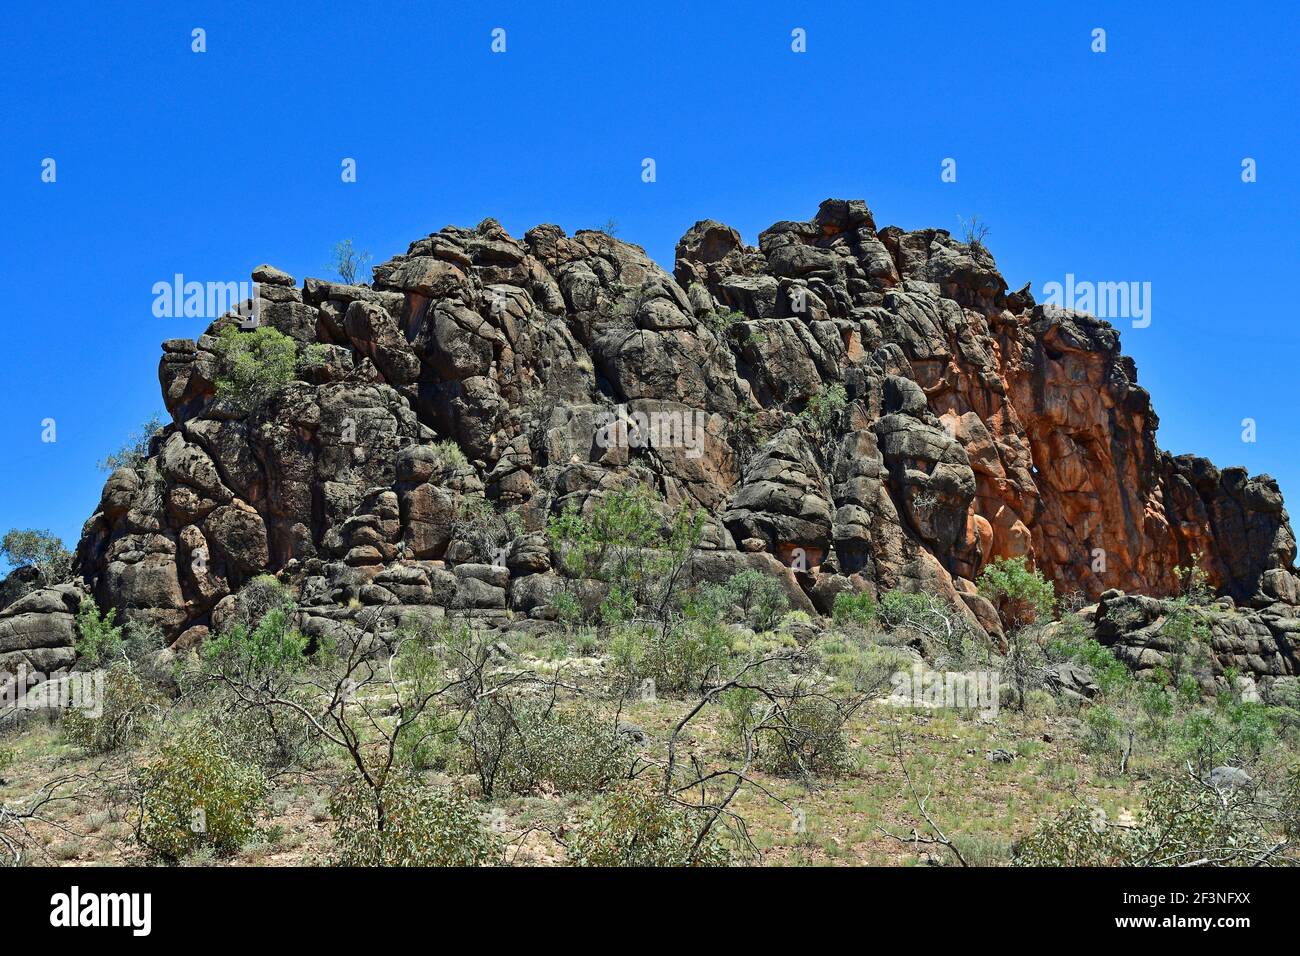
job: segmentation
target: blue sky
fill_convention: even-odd
[[[263,260],[297,275],[324,275],[332,244],[349,236],[381,260],[447,224],[472,225],[492,215],[518,236],[535,223],[556,222],[570,231],[618,220],[620,233],[670,269],[676,238],[701,217],[733,224],[750,243],[774,220],[810,217],[824,197],[865,198],[880,225],[958,227],[957,216],[979,214],[991,227],[988,243],[1011,287],[1077,278],[1152,283],[1152,325],[1142,330],[1117,322],[1161,418],[1160,445],[1277,476],[1292,502],[1300,501],[1300,429],[1291,381],[1300,335],[1291,303],[1300,255],[1296,185],[1299,15],[1289,3],[1220,4],[858,2],[842,3],[400,3],[392,13],[353,4],[133,3],[127,16],[102,3],[12,6],[1,46],[0,254],[6,299],[5,346],[0,352],[0,527],[49,527],[72,547],[103,486],[95,464],[161,405],[156,373],[162,339],[198,335],[207,321],[153,317],[151,286],[178,273],[202,281],[242,280]],[[957,183],[940,182],[943,158],[957,159]],[[506,54],[490,52],[492,28],[506,29]],[[1258,182],[1241,182],[1242,158],[1257,160]],[[342,158],[357,160],[357,183],[341,182]],[[1090,52],[1093,28],[1106,29],[1107,52]],[[40,182],[43,158],[56,159],[57,182]],[[642,158],[656,159],[657,182],[641,182]],[[807,53],[791,52],[792,29],[806,30]],[[206,30],[207,53],[191,52],[193,28]],[[1257,442],[1240,440],[1245,417],[1257,420]],[[45,418],[56,420],[56,442],[41,442]]]

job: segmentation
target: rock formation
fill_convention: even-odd
[[[150,469],[113,472],[77,548],[77,570],[101,607],[159,625],[184,647],[200,641],[230,613],[234,593],[257,573],[274,572],[298,588],[307,630],[333,627],[363,606],[442,608],[493,624],[548,619],[557,582],[542,529],[549,514],[636,481],[652,483],[671,510],[694,504],[710,515],[697,573],[715,579],[750,566],[781,576],[795,606],[827,613],[839,591],[927,588],[947,596],[976,626],[997,633],[996,615],[972,582],[991,558],[1027,555],[1063,592],[1169,595],[1197,553],[1216,591],[1290,625],[1297,599],[1296,546],[1275,480],[1158,449],[1156,415],[1114,328],[1086,314],[1035,304],[1028,287],[1010,294],[988,250],[936,230],[879,229],[862,201],[827,200],[810,222],[778,221],[748,247],[735,230],[713,220],[700,221],[680,239],[671,276],[635,246],[596,232],[538,226],[516,240],[491,218],[472,229],[448,227],[375,268],[370,286],[294,279],[270,266],[258,267],[259,321],[318,351],[318,360],[261,411],[250,415],[215,395],[215,336],[238,316],[220,318],[197,340],[165,341],[158,375],[172,422],[153,443]],[[0,612],[0,655],[23,647],[64,646],[66,600],[40,591]],[[517,518],[498,561],[461,519],[466,503],[484,499]],[[833,408],[841,388],[845,406],[821,429],[808,423],[819,408]],[[1262,662],[1267,672],[1297,672],[1290,650]]]

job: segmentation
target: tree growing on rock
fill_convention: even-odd
[[[296,367],[297,349],[292,339],[275,329],[265,325],[247,333],[230,324],[220,331],[215,349],[220,365],[216,386],[218,396],[227,398],[246,411],[254,411],[261,407],[293,381]]]
[[[351,239],[345,239],[335,245],[333,252],[333,259],[327,267],[339,275],[343,282],[350,285],[356,284],[358,272],[362,272],[372,259],[370,252],[356,250]]]
[[[110,472],[122,467],[137,469],[144,465],[149,456],[151,439],[163,429],[165,423],[159,413],[153,413],[139,429],[130,435],[128,441],[117,450],[104,458],[98,465],[101,471]]]
[[[62,583],[70,579],[72,574],[72,556],[59,537],[47,530],[27,529],[10,529],[0,540],[0,554],[12,568],[28,566],[35,568],[39,576],[40,586],[47,586]]]

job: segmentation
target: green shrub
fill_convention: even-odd
[[[1278,742],[1275,712],[1262,703],[1220,700],[1212,707],[1197,707],[1173,725],[1170,743],[1173,759],[1180,765],[1190,765],[1202,775],[1221,764],[1249,765],[1257,761]]]
[[[1125,751],[1127,724],[1116,712],[1099,703],[1087,709],[1083,716],[1086,730],[1084,749],[1103,760],[1107,769],[1113,772],[1118,772]]]
[[[979,592],[993,603],[1006,627],[1016,629],[1050,617],[1055,601],[1054,587],[1038,570],[1029,568],[1024,556],[995,560],[982,571],[977,582]]]
[[[528,794],[544,785],[561,792],[583,792],[603,789],[618,779],[626,778],[633,762],[630,742],[618,732],[614,724],[583,704],[560,708],[545,698],[501,695],[482,700],[464,729],[467,750],[485,796],[507,793]]]
[[[237,673],[254,681],[282,673],[295,671],[304,665],[309,640],[291,625],[292,609],[285,606],[275,606],[261,615],[255,626],[251,627],[241,622],[235,623],[207,641],[202,647],[202,657],[208,666],[233,674]]]
[[[82,600],[75,620],[76,630],[74,645],[79,658],[94,667],[120,656],[123,648],[122,626],[113,624],[116,613],[116,608],[110,608],[106,615],[102,616],[93,599],[87,597]]]
[[[127,443],[101,461],[98,466],[102,471],[111,472],[122,467],[137,469],[141,467],[148,457],[150,444],[153,437],[162,431],[165,424],[159,413],[154,413],[137,432],[132,433]]]
[[[138,743],[155,723],[160,711],[160,698],[125,661],[118,661],[104,673],[103,698],[99,716],[90,716],[80,709],[69,709],[63,713],[61,726],[64,737],[70,742],[95,754],[111,752]]]
[[[1062,619],[1060,627],[1048,645],[1047,652],[1051,659],[1061,661],[1072,661],[1088,667],[1093,673],[1100,691],[1106,697],[1116,696],[1127,690],[1132,685],[1132,676],[1128,669],[1112,652],[1086,633],[1083,623],[1076,617],[1071,616]]]
[[[837,689],[875,697],[888,690],[896,673],[909,670],[915,659],[899,648],[867,642],[850,634],[842,637],[832,637],[810,646],[822,668],[837,680]]]
[[[455,441],[445,440],[435,443],[432,447],[434,455],[434,469],[439,472],[448,471],[458,471],[468,466],[468,460],[459,445]],[[484,504],[491,504],[483,499]]]
[[[601,609],[612,616],[605,624],[615,624],[630,619],[634,612],[660,620],[673,615],[680,599],[682,573],[701,539],[705,515],[701,509],[681,508],[668,523],[659,515],[662,504],[656,492],[641,484],[630,488],[613,490],[592,501],[586,517],[573,502],[547,520],[546,534],[559,571],[567,577],[599,579],[618,587]]]
[[[451,792],[424,785],[414,775],[394,775],[378,793],[355,777],[336,790],[329,803],[334,822],[334,863],[345,866],[460,867],[496,865],[503,861],[499,841],[484,824],[474,802]]]
[[[697,690],[710,674],[716,671],[730,656],[731,642],[724,628],[715,623],[694,619],[676,623],[667,629],[633,626],[621,627],[609,641],[609,655],[616,670],[634,682],[652,679],[658,692],[679,693]]]
[[[215,729],[192,722],[176,728],[160,743],[157,753],[139,770],[140,815],[136,837],[143,846],[163,859],[175,861],[205,846],[219,855],[237,851],[255,830],[255,821],[265,804],[268,784],[259,767],[233,754]]]
[[[1015,860],[1019,866],[1174,866],[1211,863],[1220,866],[1257,865],[1278,849],[1276,838],[1251,793],[1224,794],[1187,777],[1157,779],[1147,790],[1134,827],[1109,826],[1100,815],[1083,807],[1074,807],[1040,826],[1020,844]]]
[[[844,591],[836,596],[833,611],[833,618],[836,623],[842,625],[851,624],[866,628],[872,627],[877,621],[877,604],[869,593],[865,592],[851,594]]]
[[[239,754],[271,773],[294,767],[307,767],[319,757],[323,740],[318,730],[301,713],[286,707],[265,707],[249,705],[220,692],[208,711],[219,727],[221,735],[231,752]],[[280,696],[300,698],[304,705],[310,704],[309,694],[284,691]]]
[[[657,795],[634,789],[627,789],[599,798],[566,845],[569,865],[593,867],[643,867],[726,866],[733,863],[735,853],[723,836],[711,831],[700,840],[700,833],[707,821],[704,812],[681,806]]]
[[[843,729],[847,716],[845,710],[835,701],[823,696],[800,696],[787,702],[774,727],[760,731],[758,735],[758,766],[765,771],[782,776],[833,775],[843,772],[849,765],[848,745]]]
[[[742,312],[731,310],[721,310],[702,315],[701,320],[717,338],[722,339],[739,323],[747,320],[747,316]]]
[[[706,585],[688,610],[692,616],[700,618],[716,618],[728,615],[738,608],[743,621],[756,631],[766,631],[774,628],[788,609],[789,602],[781,582],[775,576],[753,569],[746,569],[734,574],[722,585]]]
[[[297,349],[293,340],[270,326],[261,326],[251,331],[241,331],[236,325],[227,325],[219,334],[214,348],[219,364],[216,386],[217,395],[228,399],[247,411],[256,410],[282,391],[294,380],[297,361]]]
[[[847,404],[847,392],[843,385],[836,383],[822,384],[819,389],[808,401],[800,417],[810,422],[820,431],[826,431],[837,419]]]
[[[425,713],[415,720],[407,732],[397,738],[396,752],[398,763],[416,772],[446,769],[456,754],[459,728],[457,721],[450,716],[437,713]]]

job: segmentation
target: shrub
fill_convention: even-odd
[[[266,779],[256,765],[234,756],[215,729],[192,723],[174,729],[160,744],[156,755],[141,768],[137,777],[141,809],[136,833],[140,844],[163,859],[175,861],[205,846],[219,855],[237,851],[254,831],[257,814],[263,809],[268,789]]]
[[[264,705],[266,697],[297,701],[309,710],[316,689],[295,679],[307,666],[324,658],[329,648],[319,647],[313,657],[306,655],[310,641],[292,625],[294,608],[276,581],[266,576],[256,579],[242,590],[234,621],[203,645],[200,652],[204,675],[216,679],[214,696],[209,707],[231,748],[270,771],[308,763],[314,756],[320,743],[320,732],[298,708]],[[245,688],[243,698],[226,689],[231,684]]]
[[[808,401],[800,417],[810,422],[820,431],[825,431],[835,422],[847,404],[847,393],[843,385],[837,383],[823,384]]]
[[[393,775],[379,792],[354,777],[334,792],[329,803],[334,822],[334,863],[345,866],[427,867],[496,865],[502,861],[499,840],[484,826],[475,803],[459,795],[425,785],[412,775]]]
[[[788,609],[789,602],[781,582],[774,576],[752,569],[746,569],[732,575],[723,585],[706,585],[693,608],[697,616],[719,616],[738,608],[745,623],[757,631],[766,631],[774,628]]]
[[[701,321],[717,338],[722,339],[739,323],[747,320],[747,316],[742,312],[731,310],[723,310],[709,313],[701,317]]]
[[[976,215],[972,215],[969,219],[958,216],[965,242],[974,249],[983,249],[985,240],[989,232],[989,226]]]
[[[141,467],[148,458],[151,440],[154,436],[161,432],[164,426],[164,421],[158,413],[154,413],[139,430],[131,434],[127,442],[116,451],[105,457],[98,466],[102,471],[111,472],[122,467],[137,469]]]
[[[823,668],[844,687],[856,694],[877,696],[890,688],[894,674],[910,669],[915,660],[907,652],[898,648],[867,642],[850,635],[826,640],[812,646]]]
[[[726,866],[733,862],[734,852],[725,839],[711,830],[701,838],[700,834],[708,821],[703,812],[676,804],[661,796],[634,789],[627,789],[603,797],[596,802],[566,845],[569,863],[576,866],[629,867]]]
[[[877,620],[886,630],[935,644],[958,659],[968,656],[970,632],[962,617],[940,597],[922,592],[910,592],[894,589],[882,595],[877,606]]]
[[[843,730],[848,714],[833,700],[819,695],[796,697],[785,703],[782,713],[769,729],[761,730],[758,735],[758,766],[768,772],[780,775],[838,774],[846,769],[849,763],[848,745]]]
[[[865,592],[853,594],[842,592],[836,596],[833,611],[833,619],[839,625],[852,624],[866,628],[873,626],[877,618],[877,604],[869,593]]]
[[[1126,723],[1119,715],[1105,705],[1094,705],[1085,711],[1084,720],[1086,734],[1083,744],[1084,750],[1104,760],[1107,769],[1116,772],[1122,769],[1123,756],[1126,748],[1125,739]]]
[[[320,733],[302,714],[287,708],[276,708],[248,705],[226,694],[219,694],[208,712],[220,728],[220,732],[230,751],[241,755],[269,773],[310,765],[320,754],[322,741]],[[306,704],[305,695],[287,693],[283,696],[303,697]]]
[[[111,752],[138,743],[157,719],[160,708],[159,698],[125,661],[112,664],[104,675],[103,698],[99,716],[91,716],[76,708],[65,711],[62,717],[62,733],[68,741],[95,754]]]
[[[1269,821],[1271,813],[1256,802],[1255,796],[1243,788],[1227,794],[1188,778],[1162,778],[1149,787],[1134,827],[1109,826],[1101,816],[1081,807],[1074,807],[1042,825],[1019,845],[1016,865],[1035,866],[1106,866],[1257,865],[1279,849]]]
[[[1054,660],[1073,661],[1088,667],[1094,675],[1099,689],[1104,696],[1110,697],[1120,694],[1132,685],[1132,677],[1127,667],[1107,648],[1088,635],[1081,620],[1072,616],[1062,619],[1059,629],[1048,644],[1047,655]]]
[[[296,345],[292,339],[270,326],[262,326],[250,332],[241,331],[236,325],[227,325],[219,334],[214,348],[219,364],[216,386],[217,395],[231,400],[246,411],[255,411],[286,388],[294,379],[297,357]]]
[[[1275,715],[1265,704],[1219,700],[1213,708],[1198,708],[1187,714],[1172,727],[1170,744],[1174,758],[1181,765],[1191,765],[1201,776],[1221,764],[1249,765],[1255,762],[1278,741]]]
[[[75,620],[76,630],[74,645],[79,657],[93,667],[119,656],[123,652],[122,626],[113,624],[116,613],[116,608],[110,608],[106,615],[102,615],[93,599],[86,597],[81,602]]]
[[[1024,556],[995,560],[982,571],[977,582],[980,593],[991,601],[997,609],[1004,625],[1009,628],[1016,629],[1050,616],[1055,600],[1054,587],[1038,570],[1029,568]]]
[[[459,726],[457,721],[446,715],[435,713],[426,713],[413,722],[409,732],[397,738],[396,752],[399,764],[416,772],[446,769],[456,753]]]
[[[72,555],[64,546],[60,538],[47,530],[25,529],[9,529],[0,540],[0,554],[12,568],[31,566],[37,569],[42,585],[51,585],[65,582],[71,578]]]
[[[465,736],[469,756],[486,797],[504,793],[527,794],[544,784],[560,792],[580,792],[605,789],[613,781],[627,777],[633,757],[629,740],[619,733],[615,725],[584,705],[561,709],[546,698],[497,694],[479,703],[466,727]]]
[[[252,682],[301,668],[309,641],[291,625],[292,608],[281,605],[272,608],[261,615],[253,628],[242,622],[236,622],[205,643],[202,648],[202,655],[206,664],[225,673],[242,675]]]
[[[1209,577],[1207,572],[1201,567],[1203,558],[1201,552],[1194,552],[1191,557],[1193,563],[1189,566],[1181,566],[1175,567],[1173,573],[1179,584],[1183,595],[1192,605],[1201,605],[1208,604],[1213,598],[1213,591],[1209,584]]]
[[[605,608],[616,618],[607,624],[629,619],[633,608],[659,621],[674,615],[681,588],[677,586],[702,536],[705,513],[700,509],[681,508],[667,524],[660,515],[661,502],[656,493],[646,486],[638,485],[631,488],[614,490],[594,501],[587,517],[571,502],[561,514],[549,517],[545,534],[557,561],[557,569],[570,578],[594,578],[616,584],[619,590]]]
[[[1208,650],[1211,634],[1209,626],[1204,617],[1205,612],[1188,597],[1183,596],[1164,602],[1165,621],[1160,626],[1159,635],[1170,643],[1167,656],[1172,672],[1171,677],[1176,682],[1195,676],[1193,672],[1199,668],[1204,674],[1209,672]]]
[[[716,623],[695,619],[677,623],[667,629],[632,626],[621,628],[609,642],[609,655],[616,669],[633,681],[653,680],[656,690],[669,693],[692,691],[700,687],[711,673],[727,660],[730,650],[730,641],[724,629]]]

